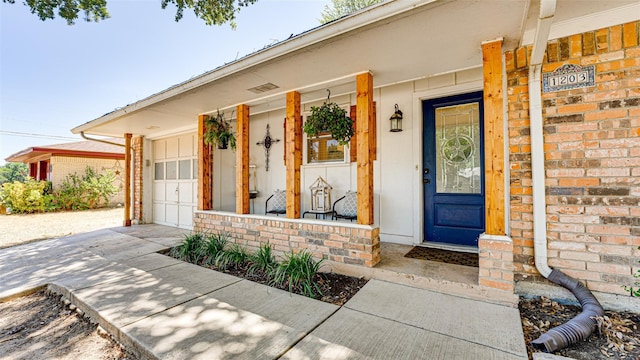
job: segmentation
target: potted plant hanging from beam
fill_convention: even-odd
[[[325,103],[318,107],[314,106],[311,107],[311,114],[307,119],[303,127],[304,132],[310,137],[316,137],[322,133],[330,133],[332,137],[341,145],[346,145],[354,134],[353,124],[353,120],[347,115],[347,111],[343,109],[337,104],[330,101],[330,92],[328,89],[329,94]]]
[[[218,111],[216,116],[209,116],[207,120],[205,120],[205,131],[203,135],[204,142],[209,145],[214,145],[218,147],[218,149],[226,149],[229,145],[233,151],[236,147],[236,139],[234,134],[231,130],[231,124],[224,119],[224,114]]]

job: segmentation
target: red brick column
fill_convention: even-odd
[[[486,286],[512,292],[514,291],[513,256],[513,243],[509,237],[492,237],[489,235],[479,237],[479,285]]]
[[[144,223],[143,208],[143,184],[144,156],[143,150],[144,140],[144,136],[137,136],[132,139],[132,144],[134,155],[134,174],[133,189],[134,193],[133,210],[133,221],[137,223]]]

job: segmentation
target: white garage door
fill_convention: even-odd
[[[155,223],[189,229],[193,229],[193,214],[197,205],[197,163],[196,134],[192,134],[154,141],[154,173],[153,206],[153,219]]]

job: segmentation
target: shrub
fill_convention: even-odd
[[[273,272],[273,278],[272,283],[280,287],[288,284],[290,293],[295,289],[299,290],[307,297],[315,298],[317,294],[322,295],[320,288],[313,280],[319,270],[324,259],[317,261],[313,258],[312,254],[306,250],[304,250],[297,254],[293,252],[286,254],[284,260]]]
[[[107,205],[109,201],[118,190],[113,183],[115,176],[112,172],[108,171],[103,174],[98,174],[89,166],[85,168],[85,172],[81,177],[76,173],[67,175],[56,194],[57,196],[57,205],[60,209],[71,210],[82,210],[91,209],[103,205]]]
[[[232,266],[236,268],[246,263],[249,259],[249,255],[245,249],[241,246],[237,244],[233,244],[231,248],[224,250],[218,254],[214,265],[220,269],[226,269]]]
[[[204,241],[204,235],[201,233],[195,233],[191,234],[185,234],[183,241],[179,245],[175,247],[170,251],[170,255],[176,258],[189,262],[193,262],[197,263],[200,259],[201,251]]]
[[[212,234],[208,235],[201,245],[200,250],[200,258],[203,259],[205,264],[210,265],[214,265],[218,257],[223,251],[225,247],[228,242],[230,235],[229,233],[221,233],[217,234]]]
[[[264,243],[266,244],[261,244],[258,250],[255,254],[251,256],[249,260],[251,264],[249,267],[248,272],[251,276],[258,272],[269,276],[272,271],[276,268],[278,264],[275,258],[272,254],[272,246],[268,243]]]
[[[0,204],[7,208],[10,208],[13,213],[26,213],[41,212],[45,211],[45,198],[43,194],[47,182],[43,181],[37,181],[31,178],[30,178],[23,182],[14,181],[13,183],[3,183],[0,192]]]

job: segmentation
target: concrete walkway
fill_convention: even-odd
[[[141,225],[128,228],[114,228],[0,250],[0,300],[16,297],[46,285],[61,293],[98,322],[109,332],[143,358],[180,359],[518,359],[527,359],[518,309],[372,279],[358,294],[342,307],[314,300],[179,261],[157,253],[181,242],[184,231],[157,225]]]

